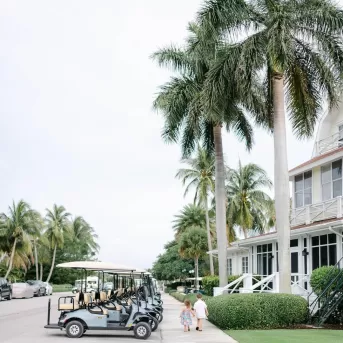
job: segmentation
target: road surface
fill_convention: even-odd
[[[65,343],[69,341],[64,331],[48,329],[44,329],[47,319],[48,298],[52,299],[51,317],[51,323],[56,323],[58,318],[57,303],[59,297],[63,294],[54,294],[53,296],[28,299],[14,299],[0,302],[0,343],[52,343],[61,342]],[[164,295],[164,319],[157,330],[144,342],[165,343],[201,343],[205,342],[222,343],[234,343],[235,341],[210,323],[206,322],[203,333],[195,331],[193,326],[191,332],[184,333],[183,328],[180,324],[179,316],[181,304],[168,295]],[[88,331],[80,339],[80,343],[94,342],[137,343],[141,340],[134,339],[133,332],[119,331]],[[64,292],[63,295],[69,295]]]

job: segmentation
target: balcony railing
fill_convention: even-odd
[[[304,207],[293,209],[291,212],[291,226],[307,225],[324,220],[336,218],[342,218],[342,197],[337,197],[320,203],[314,204],[309,205]]]
[[[343,146],[343,132],[341,131],[333,135],[321,140],[316,143],[316,147],[317,155],[320,155]]]

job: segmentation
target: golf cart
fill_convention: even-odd
[[[51,300],[49,298],[47,324],[44,328],[66,330],[67,337],[74,338],[79,338],[88,330],[109,330],[134,331],[134,336],[138,339],[146,339],[150,337],[152,330],[151,325],[153,321],[151,316],[141,311],[139,301],[132,299],[128,306],[124,308],[110,300],[109,293],[99,290],[92,294],[85,292],[81,285],[81,291],[74,296],[63,296],[58,299],[58,310],[60,313],[58,323],[54,324],[50,324]],[[85,261],[64,263],[55,266],[59,268],[69,268],[83,270],[85,274],[85,281],[87,278],[87,271],[102,273],[106,272],[111,273],[129,272],[133,273],[136,269],[131,267],[102,262]],[[140,299],[138,295],[136,299]]]
[[[148,289],[145,285],[142,284],[143,279],[142,278],[145,272],[136,271],[133,273],[120,273],[120,275],[116,274],[117,280],[114,276],[113,284],[114,289],[118,289],[112,293],[110,298],[115,304],[120,306],[125,309],[133,303],[139,305],[140,312],[149,315],[152,319],[150,324],[153,332],[158,328],[158,324],[163,320],[162,312],[162,308],[148,301],[149,294]]]

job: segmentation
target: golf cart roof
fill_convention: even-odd
[[[105,262],[93,261],[75,261],[73,262],[68,262],[59,264],[55,267],[61,268],[80,269],[96,271],[120,272],[132,272],[137,270],[135,267]]]
[[[117,271],[117,272],[109,270],[104,270],[104,272],[113,273],[124,276],[132,274],[135,275],[145,274],[146,275],[150,275],[152,274],[142,269],[137,269],[133,271]]]

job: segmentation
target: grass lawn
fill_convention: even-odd
[[[226,331],[230,336],[240,343],[343,343],[343,330],[334,330],[312,329],[307,330],[305,329],[300,329],[298,330],[246,330],[248,331],[240,330],[234,330]]]

